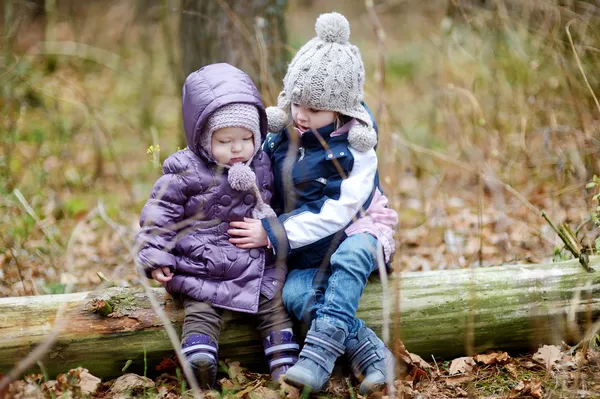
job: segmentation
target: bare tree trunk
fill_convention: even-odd
[[[272,104],[276,99],[286,67],[289,54],[286,48],[286,32],[284,24],[284,13],[287,6],[287,0],[216,0],[212,1],[192,0],[182,0],[179,38],[182,57],[182,79],[192,72],[207,64],[221,62],[227,62],[245,71],[254,81],[264,97],[266,102]]]
[[[378,333],[382,332],[383,322],[382,295],[388,295],[391,304],[390,325],[397,327],[389,334],[394,339],[402,339],[409,351],[428,359],[432,356],[450,358],[466,354],[466,336],[475,353],[488,349],[522,351],[537,349],[537,345],[579,341],[600,313],[600,299],[599,294],[600,272],[586,273],[576,260],[566,262],[409,273],[403,273],[390,281],[388,292],[383,293],[381,284],[367,284],[357,315]],[[131,359],[130,371],[143,371],[146,362],[150,373],[162,359],[173,354],[169,341],[144,292],[129,288],[112,288],[102,292],[10,298],[0,298],[0,373],[6,373],[45,339],[57,321],[57,310],[62,307],[67,320],[56,342],[47,353],[42,362],[51,375],[82,365],[101,378],[120,375],[122,367]],[[265,362],[258,334],[252,326],[251,317],[237,314],[227,320],[219,341],[220,358],[241,361],[243,365],[265,370]],[[162,289],[156,288],[154,293],[170,320],[177,326],[182,324],[183,311]],[[600,265],[600,257],[592,257],[589,264],[597,269]]]

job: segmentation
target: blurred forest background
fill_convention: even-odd
[[[321,12],[340,11],[351,21],[351,41],[360,47],[367,70],[366,98],[380,125],[380,171],[390,203],[400,214],[395,265],[398,272],[531,262],[566,256],[555,233],[541,216],[542,209],[556,222],[567,222],[594,243],[597,233],[590,216],[595,216],[597,188],[585,188],[599,170],[600,118],[598,61],[600,57],[599,1],[551,0],[387,0],[369,1],[255,0],[250,1],[130,0],[4,0],[0,9],[3,35],[0,63],[0,296],[37,295],[94,289],[105,278],[119,285],[137,284],[130,249],[142,206],[160,172],[161,161],[185,144],[180,118],[181,83],[188,73],[210,62],[229,61],[250,73],[261,90],[266,105],[274,105],[286,64],[300,46],[314,36],[314,21]]]

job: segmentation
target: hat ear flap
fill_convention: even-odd
[[[361,152],[365,152],[375,147],[377,143],[377,134],[373,127],[360,124],[357,124],[350,129],[348,133],[348,141],[351,147]]]

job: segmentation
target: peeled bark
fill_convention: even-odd
[[[372,283],[367,286],[357,315],[379,334],[383,324],[383,299],[387,299],[392,310],[389,315],[391,337],[402,339],[408,350],[429,360],[432,356],[450,358],[491,348],[515,352],[536,349],[539,344],[550,344],[581,339],[581,333],[600,315],[600,273],[586,273],[576,260],[562,263],[518,265],[486,268],[404,273],[390,280],[388,293],[382,297],[382,284]],[[64,317],[68,318],[55,344],[42,361],[51,376],[80,365],[89,369],[92,374],[105,378],[121,374],[121,370],[128,360],[132,360],[129,371],[143,372],[145,358],[150,375],[160,360],[173,354],[170,344],[143,291],[130,288],[112,288],[99,293],[94,292],[30,297],[0,298],[0,373],[6,373],[52,330],[59,307],[64,306]],[[242,365],[264,370],[265,363],[259,338],[248,319],[236,314],[226,324],[220,339],[220,358],[240,361]],[[161,288],[152,290],[171,321],[180,328],[183,311]],[[600,257],[593,257],[589,264],[597,269],[600,264]]]

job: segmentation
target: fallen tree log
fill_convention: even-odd
[[[408,350],[429,360],[431,356],[451,358],[473,351],[478,353],[490,348],[515,352],[536,349],[539,344],[559,343],[563,340],[574,339],[600,315],[600,272],[588,273],[575,260],[558,263],[519,265],[471,269],[402,273],[389,281],[389,288],[383,297],[382,284],[372,283],[367,286],[357,315],[380,334],[384,320],[382,309],[383,299],[389,300],[391,310],[389,317],[392,338],[401,338]],[[48,335],[53,327],[59,307],[64,306],[63,317],[68,321],[42,362],[51,376],[81,365],[97,376],[105,378],[121,374],[121,370],[130,359],[130,371],[143,372],[146,364],[149,375],[161,359],[173,355],[170,343],[144,292],[136,288],[111,288],[104,291],[44,296],[0,298],[0,373],[6,373]],[[234,315],[226,324],[220,340],[220,358],[240,361],[245,366],[265,367],[258,336],[247,321]],[[170,320],[179,328],[182,321],[182,308],[159,287],[152,290]],[[599,268],[600,257],[591,257],[590,266]]]

